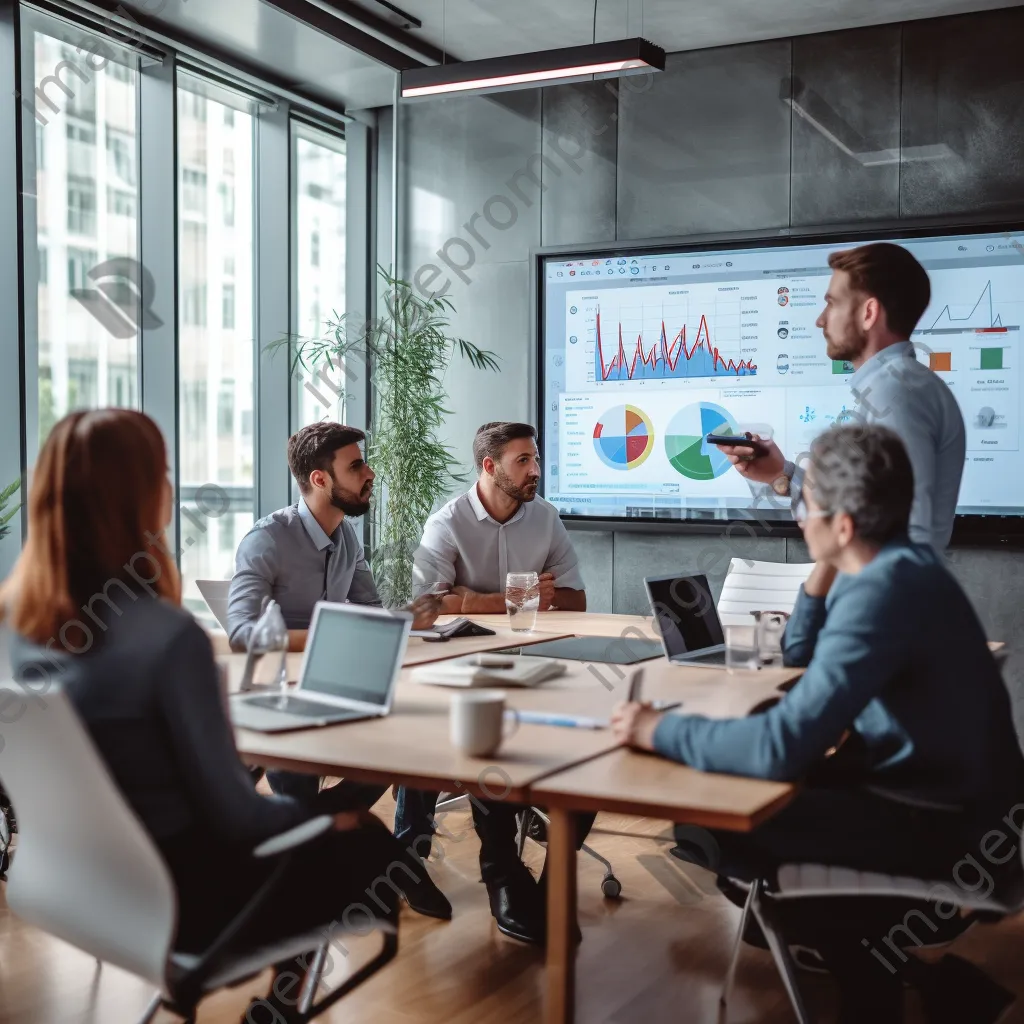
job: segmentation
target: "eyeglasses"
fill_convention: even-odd
[[[822,509],[808,510],[801,479],[801,482],[794,482],[791,489],[792,501],[792,510],[794,518],[798,523],[805,523],[808,519],[827,518],[833,515],[833,511]]]

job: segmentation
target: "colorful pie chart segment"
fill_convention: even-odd
[[[643,411],[632,405],[620,405],[609,410],[600,418],[595,426],[593,435],[595,450],[600,459],[608,466],[617,470],[627,470],[635,468],[644,462],[653,450],[654,440],[654,430],[650,419]]]
[[[739,434],[736,423],[727,411],[713,403],[701,402],[683,408],[672,417],[666,430],[665,443],[666,453],[670,463],[677,472],[690,480],[703,481],[715,479],[730,469],[731,465],[727,457],[714,445],[708,445],[705,438],[709,434]]]

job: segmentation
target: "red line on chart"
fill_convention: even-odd
[[[597,368],[603,382],[614,376],[620,380],[624,369],[627,379],[633,380],[637,373],[637,363],[641,364],[641,377],[675,376],[680,377],[756,373],[757,368],[751,359],[736,361],[723,357],[711,342],[706,317],[702,314],[692,347],[687,348],[685,323],[669,345],[664,319],[662,320],[659,340],[649,353],[644,354],[642,334],[638,334],[632,361],[627,359],[623,341],[621,322],[618,328],[618,348],[610,363],[605,363],[601,330],[601,320],[599,310],[596,315]],[[693,360],[699,348],[706,360],[710,360],[710,372],[693,374],[676,372],[682,358],[688,363]],[[660,361],[664,367],[659,374],[658,365]]]

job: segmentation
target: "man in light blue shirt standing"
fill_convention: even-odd
[[[827,358],[850,362],[856,370],[849,381],[855,405],[852,418],[857,423],[886,425],[902,439],[911,461],[915,485],[909,532],[911,541],[930,544],[940,553],[949,545],[966,453],[965,429],[961,411],[947,383],[917,359],[910,337],[931,298],[927,272],[908,250],[891,243],[874,243],[832,254],[828,260],[833,272],[817,324],[825,333]],[[722,447],[739,472],[750,481],[769,484],[779,496],[788,496],[802,473],[770,440],[759,439],[763,450],[752,457],[748,448]]]

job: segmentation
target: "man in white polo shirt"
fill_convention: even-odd
[[[464,494],[452,500],[428,519],[414,563],[414,589],[418,595],[441,583],[450,587],[440,610],[446,613],[505,613],[505,576],[510,572],[538,572],[540,579],[541,598],[540,609],[586,610],[586,597],[575,551],[555,507],[537,496],[540,469],[535,429],[526,423],[492,422],[479,427],[472,447],[479,480]]]
[[[508,572],[537,572],[540,578],[541,608],[586,611],[586,597],[575,551],[555,507],[536,496],[540,473],[535,428],[524,423],[492,422],[483,425],[476,433],[472,450],[479,478],[468,492],[452,500],[428,519],[414,560],[413,581],[416,594],[447,587],[441,612],[463,614],[504,613],[505,578]],[[545,881],[543,873],[539,885],[517,855],[515,813],[521,808],[507,803],[473,800],[473,819],[480,839],[481,876],[487,887],[491,911],[501,932],[524,941],[542,943],[545,938]],[[580,846],[594,818],[581,815],[577,833]]]

